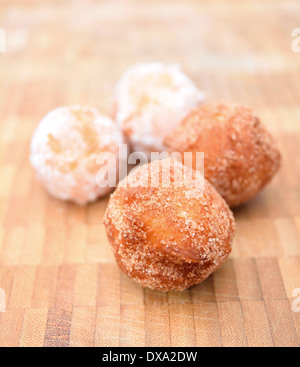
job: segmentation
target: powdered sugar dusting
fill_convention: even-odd
[[[37,172],[38,176],[52,195],[61,199],[74,201],[80,204],[84,204],[110,192],[111,188],[100,188],[96,183],[96,174],[100,167],[96,165],[96,156],[103,151],[109,151],[115,154],[118,159],[119,145],[123,143],[123,137],[116,125],[109,117],[102,115],[94,108],[79,106],[72,106],[70,107],[60,107],[50,112],[39,124],[32,138],[30,159],[31,163]]]
[[[160,63],[140,63],[128,69],[120,80],[116,87],[114,99],[116,112],[115,117],[118,124],[124,131],[131,143],[134,151],[144,151],[148,153],[152,151],[164,151],[164,146],[163,141],[165,136],[172,131],[177,124],[185,117],[192,108],[202,103],[204,99],[204,95],[184,73],[180,69],[178,65],[167,66]]]

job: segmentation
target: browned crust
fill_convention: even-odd
[[[200,187],[198,182],[192,180],[192,171],[177,161],[169,160],[172,164],[171,181],[176,172],[184,170],[189,173],[188,180],[180,187],[176,187],[173,181],[170,187],[143,187],[146,183],[150,183],[150,177],[161,177],[162,171],[161,163],[153,162],[139,168],[120,183],[116,191],[111,198],[106,212],[104,221],[109,241],[113,249],[119,267],[127,274],[144,286],[163,291],[174,290],[182,290],[202,281],[222,264],[230,253],[234,232],[234,218],[226,203],[209,183],[205,180],[203,194],[197,191]],[[196,194],[192,199],[185,194],[191,190],[195,190]]]
[[[170,152],[177,151],[183,155],[184,152],[204,152],[204,170],[205,177],[225,199],[232,208],[247,201],[256,195],[272,178],[278,170],[280,166],[281,157],[272,137],[266,130],[251,109],[241,106],[222,103],[207,103],[193,110],[175,130],[165,139],[165,144]]]

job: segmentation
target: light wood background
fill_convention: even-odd
[[[0,346],[286,346],[300,346],[300,313],[292,312],[292,291],[300,285],[300,54],[292,51],[292,30],[300,25],[300,5],[298,0],[246,1],[153,0],[149,1],[0,0],[0,26],[7,32],[7,52],[0,54],[0,288],[5,289],[7,312],[0,314]],[[202,284],[182,293],[161,294],[143,289],[121,273],[116,266],[105,235],[102,219],[107,203],[107,198],[84,208],[50,198],[36,180],[28,161],[30,138],[40,119],[50,110],[58,106],[78,103],[92,105],[105,112],[110,113],[110,97],[114,84],[127,67],[137,62],[154,60],[170,63],[178,62],[212,100],[230,100],[251,106],[277,138],[283,155],[283,167],[273,182],[255,200],[235,211],[238,227],[232,257],[222,268]]]

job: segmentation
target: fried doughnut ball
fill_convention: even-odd
[[[112,188],[106,186],[100,187],[96,182],[96,174],[102,166],[96,165],[96,158],[99,153],[106,151],[114,153],[118,163],[119,159],[127,159],[127,157],[119,157],[119,144],[123,144],[123,137],[116,124],[108,117],[99,114],[96,109],[82,106],[71,106],[58,108],[50,112],[39,124],[33,136],[31,144],[30,162],[35,169],[38,177],[47,189],[53,196],[65,200],[70,200],[82,205],[92,201],[111,192]]]
[[[161,161],[155,161],[137,168],[130,173],[128,177],[120,182],[117,189],[110,199],[104,221],[107,234],[117,262],[121,270],[143,286],[162,291],[183,290],[201,282],[217,269],[226,260],[230,253],[234,232],[234,218],[227,204],[212,186],[199,174],[195,177],[196,172],[185,166],[176,160],[168,158]],[[184,174],[184,180],[179,176]],[[169,181],[165,179],[169,174]]]
[[[266,130],[251,109],[238,105],[219,103],[207,103],[193,110],[164,141],[169,151],[181,152],[182,156],[187,152],[204,152],[204,176],[218,191],[231,207],[236,207],[252,198],[270,181],[279,168],[281,159],[280,154],[271,136]],[[193,158],[193,169],[195,163]]]
[[[204,99],[204,95],[184,73],[180,69],[177,65],[166,66],[160,63],[140,63],[128,69],[117,84],[114,97],[114,118],[122,129],[131,145],[132,150],[144,152],[150,156],[150,152],[159,152],[165,150],[163,142],[165,136],[171,132],[174,128],[189,112],[192,108],[202,103]]]

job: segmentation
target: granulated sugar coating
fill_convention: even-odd
[[[116,87],[114,98],[114,117],[119,125],[123,130],[131,145],[133,151],[139,151],[147,153],[148,155],[152,152],[159,152],[165,150],[163,140],[174,128],[189,112],[193,108],[202,103],[204,99],[204,95],[184,73],[180,69],[177,65],[166,66],[160,63],[140,63],[128,69],[120,80]]]
[[[96,182],[96,175],[101,166],[96,164],[97,155],[102,152],[109,152],[115,155],[117,164],[119,158],[126,161],[126,157],[119,157],[119,144],[123,144],[123,137],[116,124],[109,118],[99,114],[97,110],[92,108],[77,106],[58,108],[49,113],[40,123],[36,130],[32,139],[30,159],[32,165],[36,170],[39,178],[51,194],[56,197],[61,199],[74,201],[79,204],[85,204],[107,194],[113,189],[102,184],[103,187],[99,187]]]
[[[226,203],[211,185],[199,175],[179,162],[171,158],[141,166],[131,172],[127,178],[120,182],[116,191],[111,197],[105,216],[104,222],[109,240],[119,267],[127,274],[142,285],[154,289],[163,291],[176,290],[183,290],[193,285],[201,282],[213,272],[226,260],[230,253],[234,232],[234,218]],[[185,176],[183,181],[178,179],[183,172]],[[170,180],[165,178],[169,175]]]
[[[237,105],[218,103],[209,103],[194,109],[173,132],[164,140],[169,151],[181,152],[183,157],[184,152],[204,152],[204,175],[223,197],[232,208],[247,201],[256,195],[272,178],[279,168],[281,157],[270,134],[265,129],[251,109]]]

